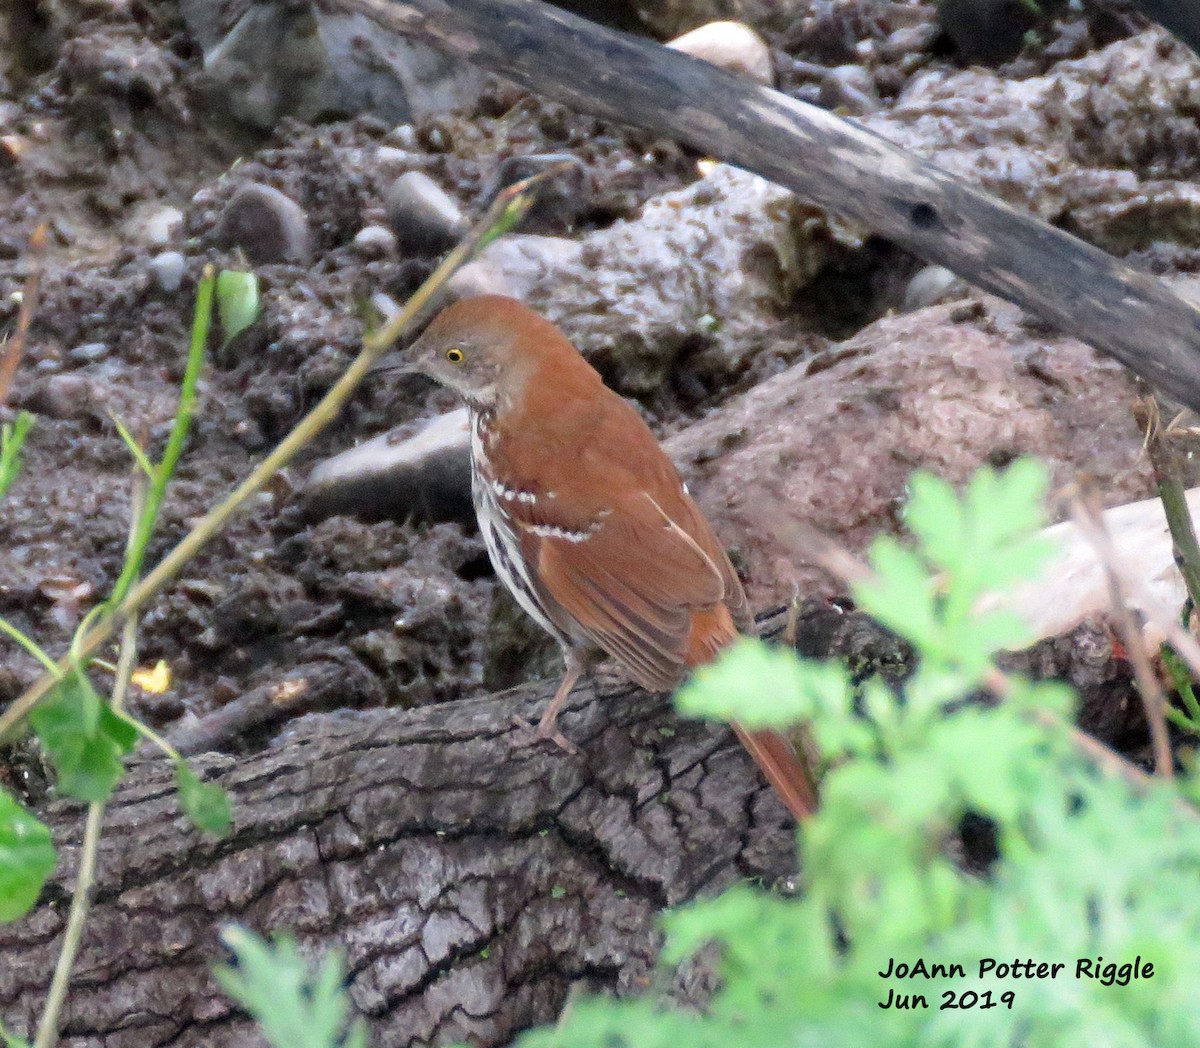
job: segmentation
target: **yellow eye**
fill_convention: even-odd
[[[465,357],[463,350],[458,347],[451,347],[445,351],[445,358],[450,362],[456,364],[462,363]]]

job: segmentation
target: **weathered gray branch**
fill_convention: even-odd
[[[1114,356],[1166,394],[1200,411],[1200,313],[1153,276],[1133,271],[1100,250],[1000,202],[853,123],[650,42],[609,30],[534,0],[316,0],[326,10],[361,13],[387,28],[412,34],[574,108],[671,137],[767,177],[830,210],[856,220],[928,260],[945,265],[973,283],[1004,297]]]

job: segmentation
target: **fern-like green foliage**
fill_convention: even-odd
[[[807,662],[749,639],[695,677],[676,700],[685,713],[766,726],[808,721],[825,764],[820,812],[799,831],[802,884],[792,899],[742,886],[665,915],[664,965],[673,965],[712,941],[721,946],[720,987],[701,1012],[685,1011],[659,998],[578,1002],[559,1026],[527,1033],[520,1048],[759,1048],[930,1046],[986,1048],[1186,1048],[1200,1043],[1195,973],[1200,972],[1200,821],[1187,796],[1200,794],[1195,781],[1138,788],[1087,761],[1068,736],[1074,698],[1066,687],[1014,680],[1003,704],[961,702],[980,687],[997,651],[1027,639],[1023,626],[1011,616],[979,610],[985,594],[1031,575],[1049,551],[1033,534],[1041,521],[1044,471],[1024,460],[1002,473],[980,472],[961,495],[929,475],[914,477],[906,519],[914,544],[881,538],[870,552],[875,578],[855,590],[858,603],[914,645],[921,662],[899,697],[874,680],[856,689],[841,665]],[[969,812],[994,824],[1000,857],[983,876],[966,872],[955,856],[959,825]],[[919,962],[944,965],[948,974],[904,979],[879,973]],[[1032,962],[1000,978],[1000,964]]]
[[[303,959],[293,939],[283,935],[271,943],[237,925],[226,925],[221,936],[236,958],[236,966],[223,965],[214,969],[214,976],[223,989],[255,1018],[273,1048],[366,1048],[368,1041],[365,1023],[361,1019],[349,1024],[350,1005],[344,989],[344,965],[339,954],[329,954],[315,970]]]

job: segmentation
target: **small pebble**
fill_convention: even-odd
[[[376,148],[375,159],[382,166],[400,166],[411,167],[416,159],[415,154],[408,150],[392,146],[383,145]]]
[[[86,403],[92,396],[91,384],[84,376],[72,373],[51,375],[32,390],[27,403],[29,409],[39,414],[58,420],[65,420],[82,414]]]
[[[701,26],[669,42],[666,47],[692,56],[724,69],[740,74],[769,87],[774,85],[774,69],[768,45],[755,31],[745,24],[734,21],[716,21]]]
[[[73,362],[80,364],[89,364],[103,359],[109,352],[109,346],[102,342],[94,342],[81,345],[69,350],[67,356]]]
[[[968,285],[952,271],[944,267],[932,265],[923,268],[912,277],[905,291],[903,306],[905,311],[913,311],[942,302],[962,297],[968,292]]]
[[[411,171],[398,177],[387,191],[385,205],[388,222],[397,239],[399,247],[407,254],[425,257],[436,255],[452,247],[466,231],[467,223],[457,203],[428,176],[421,172]]]
[[[306,264],[311,260],[311,236],[307,214],[295,201],[276,189],[259,183],[246,182],[223,208],[217,226],[217,238],[226,247],[241,247],[251,263],[259,265],[287,262]]]
[[[819,101],[827,108],[834,109],[840,106],[847,106],[860,113],[874,112],[879,109],[880,103],[874,78],[868,70],[858,65],[849,64],[834,67],[828,70],[820,89]]]
[[[126,230],[131,239],[150,246],[159,247],[169,244],[182,226],[184,219],[183,212],[178,208],[171,206],[153,206],[139,210],[125,225]]]
[[[182,253],[175,251],[165,251],[152,258],[148,264],[148,269],[155,284],[164,292],[172,293],[178,290],[181,286],[186,267],[186,261]]]
[[[20,135],[14,134],[0,135],[0,161],[4,162],[5,166],[16,166],[29,150],[30,146],[29,140]]]
[[[401,124],[392,129],[385,138],[386,145],[411,152],[417,148],[417,134],[412,124]]]
[[[352,245],[358,254],[369,259],[378,259],[394,255],[397,248],[397,237],[391,230],[379,225],[368,225],[359,231],[354,238]]]

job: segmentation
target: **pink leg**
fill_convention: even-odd
[[[538,738],[549,739],[561,748],[571,753],[578,753],[578,749],[556,728],[556,721],[562,706],[585,669],[584,661],[575,652],[568,650],[564,655],[564,676],[554,696],[542,716],[537,727]]]

